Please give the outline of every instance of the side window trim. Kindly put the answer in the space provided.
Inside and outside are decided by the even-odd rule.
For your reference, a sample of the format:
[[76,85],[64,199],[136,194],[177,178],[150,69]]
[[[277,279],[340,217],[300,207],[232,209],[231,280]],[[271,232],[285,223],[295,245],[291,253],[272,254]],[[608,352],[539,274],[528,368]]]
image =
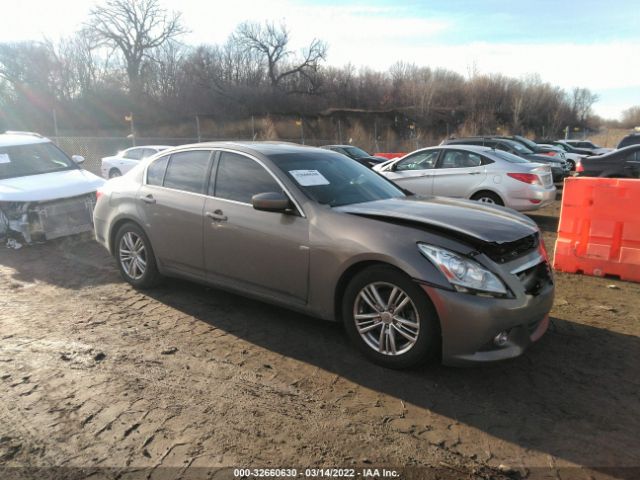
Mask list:
[[[250,206],[253,208],[252,204],[218,197],[215,194],[215,184],[217,179],[221,155],[225,152],[243,156],[255,162],[259,165],[276,181],[283,191],[290,199],[294,205],[300,217],[306,218],[306,214],[298,202],[279,178],[259,159],[247,153],[229,149],[220,148],[213,151],[216,153],[214,160],[215,164],[215,175],[210,175],[210,181],[213,180],[213,194],[206,194],[209,196],[217,200],[244,205]],[[209,188],[207,192],[211,191]]]

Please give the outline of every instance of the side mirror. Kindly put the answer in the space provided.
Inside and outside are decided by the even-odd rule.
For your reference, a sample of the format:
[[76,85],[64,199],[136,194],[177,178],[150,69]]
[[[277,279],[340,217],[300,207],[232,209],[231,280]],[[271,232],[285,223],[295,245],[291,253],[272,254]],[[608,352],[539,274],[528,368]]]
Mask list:
[[252,202],[253,208],[257,210],[283,213],[291,207],[291,201],[283,192],[267,192],[258,194],[252,196]]
[[86,159],[82,156],[78,155],[74,155],[71,157],[74,162],[79,165],[80,164],[82,164],[85,160]]

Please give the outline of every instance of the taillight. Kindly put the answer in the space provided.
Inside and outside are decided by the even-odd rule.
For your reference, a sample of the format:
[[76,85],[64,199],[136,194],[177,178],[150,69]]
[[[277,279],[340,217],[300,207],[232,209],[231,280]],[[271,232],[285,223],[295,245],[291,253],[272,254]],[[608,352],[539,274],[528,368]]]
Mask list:
[[585,169],[580,160],[578,160],[576,164],[576,166],[575,171],[578,173],[584,172]]
[[550,152],[546,152],[545,155],[555,157],[558,153],[559,152],[552,151],[548,151]]
[[97,190],[96,193],[96,202],[103,194],[104,193],[100,190]]
[[508,176],[522,182],[533,185],[542,185],[538,176],[538,175],[527,173],[507,173]]

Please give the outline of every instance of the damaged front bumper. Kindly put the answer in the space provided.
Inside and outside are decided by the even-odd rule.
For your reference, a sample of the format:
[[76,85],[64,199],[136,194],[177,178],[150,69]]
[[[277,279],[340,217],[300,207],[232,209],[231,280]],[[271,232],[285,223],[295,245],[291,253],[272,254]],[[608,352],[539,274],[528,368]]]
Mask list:
[[0,202],[0,238],[14,238],[18,236],[27,243],[48,240],[89,231],[93,228],[92,214],[96,199],[95,191],[88,194],[67,198],[38,202]]

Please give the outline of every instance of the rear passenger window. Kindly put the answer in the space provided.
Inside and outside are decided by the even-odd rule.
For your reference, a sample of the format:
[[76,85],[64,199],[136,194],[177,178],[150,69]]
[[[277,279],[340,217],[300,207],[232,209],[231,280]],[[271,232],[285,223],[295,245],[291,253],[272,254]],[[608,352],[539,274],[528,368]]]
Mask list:
[[143,150],[142,148],[136,148],[128,150],[124,155],[124,158],[136,160],[138,160],[142,158]]
[[208,171],[211,152],[204,150],[195,150],[172,154],[170,160],[164,180],[164,187],[195,193],[204,193],[204,189]]
[[148,166],[147,173],[147,184],[152,185],[160,186],[162,185],[169,157],[168,155],[160,158],[154,161]]
[[448,150],[444,153],[440,168],[470,168],[479,166],[482,164],[482,160],[480,156],[473,153],[468,152]]
[[259,164],[255,161],[245,156],[228,152],[222,152],[218,166],[215,187],[215,196],[221,198],[250,204],[252,196],[259,193],[274,192],[282,192],[282,189],[270,174]]

